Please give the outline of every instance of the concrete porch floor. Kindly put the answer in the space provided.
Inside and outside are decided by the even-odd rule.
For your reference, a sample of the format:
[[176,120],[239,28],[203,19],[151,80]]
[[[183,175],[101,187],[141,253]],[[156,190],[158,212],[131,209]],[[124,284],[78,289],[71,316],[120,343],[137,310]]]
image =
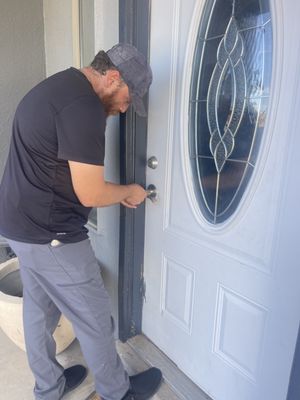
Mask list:
[[[26,357],[26,353],[19,349],[0,329],[0,382],[1,386],[0,395],[0,400],[34,400],[32,391],[34,380],[28,365]],[[128,344],[117,342],[117,348],[127,371],[131,375],[147,369],[149,367],[132,349]],[[58,356],[58,361],[65,367],[79,363],[85,364],[78,343],[76,339],[65,351]],[[90,373],[82,385],[73,392],[63,398],[65,400],[83,400],[87,399],[94,389],[93,379]],[[153,397],[153,400],[178,400],[182,399],[164,382],[161,387],[157,395]]]

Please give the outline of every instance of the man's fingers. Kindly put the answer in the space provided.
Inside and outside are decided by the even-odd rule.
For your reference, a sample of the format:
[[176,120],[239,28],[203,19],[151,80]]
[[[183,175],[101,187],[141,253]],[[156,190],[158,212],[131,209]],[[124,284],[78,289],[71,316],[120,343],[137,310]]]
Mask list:
[[136,206],[131,204],[124,200],[124,201],[121,202],[121,204],[128,208],[134,208],[134,209],[138,207]]

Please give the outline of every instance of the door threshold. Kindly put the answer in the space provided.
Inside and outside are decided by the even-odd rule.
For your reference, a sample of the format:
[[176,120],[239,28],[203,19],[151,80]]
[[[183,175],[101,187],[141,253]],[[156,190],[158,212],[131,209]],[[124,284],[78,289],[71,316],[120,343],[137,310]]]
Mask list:
[[138,335],[127,340],[126,344],[131,348],[133,352],[141,358],[146,364],[160,368],[163,374],[164,381],[166,385],[173,394],[173,396],[159,397],[159,392],[157,399],[162,399],[195,400],[213,400],[206,394],[193,382],[158,348],[146,337],[143,335]]

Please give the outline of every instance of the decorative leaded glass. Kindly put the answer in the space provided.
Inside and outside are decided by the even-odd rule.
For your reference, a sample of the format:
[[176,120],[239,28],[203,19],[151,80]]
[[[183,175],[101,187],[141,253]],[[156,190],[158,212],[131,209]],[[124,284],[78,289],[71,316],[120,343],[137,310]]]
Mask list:
[[190,156],[194,178],[194,186],[201,210],[206,219],[213,224],[222,223],[234,213],[247,186],[256,164],[266,119],[267,108],[269,100],[272,64],[272,27],[269,0],[207,0],[198,33],[193,63],[193,70],[190,93],[189,122],[189,140]]

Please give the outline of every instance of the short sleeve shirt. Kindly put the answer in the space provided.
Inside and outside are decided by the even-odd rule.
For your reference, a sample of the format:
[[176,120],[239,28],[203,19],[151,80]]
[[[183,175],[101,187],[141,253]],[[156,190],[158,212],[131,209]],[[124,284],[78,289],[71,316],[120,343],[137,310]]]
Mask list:
[[41,82],[24,97],[17,108],[14,120],[9,154],[0,188],[0,234],[10,239],[31,243],[47,243],[54,239],[67,243],[80,241],[87,237],[86,223],[91,209],[82,205],[75,194],[72,184],[68,160],[97,165],[104,165],[106,114],[102,103],[84,74],[73,67],[54,75]]

